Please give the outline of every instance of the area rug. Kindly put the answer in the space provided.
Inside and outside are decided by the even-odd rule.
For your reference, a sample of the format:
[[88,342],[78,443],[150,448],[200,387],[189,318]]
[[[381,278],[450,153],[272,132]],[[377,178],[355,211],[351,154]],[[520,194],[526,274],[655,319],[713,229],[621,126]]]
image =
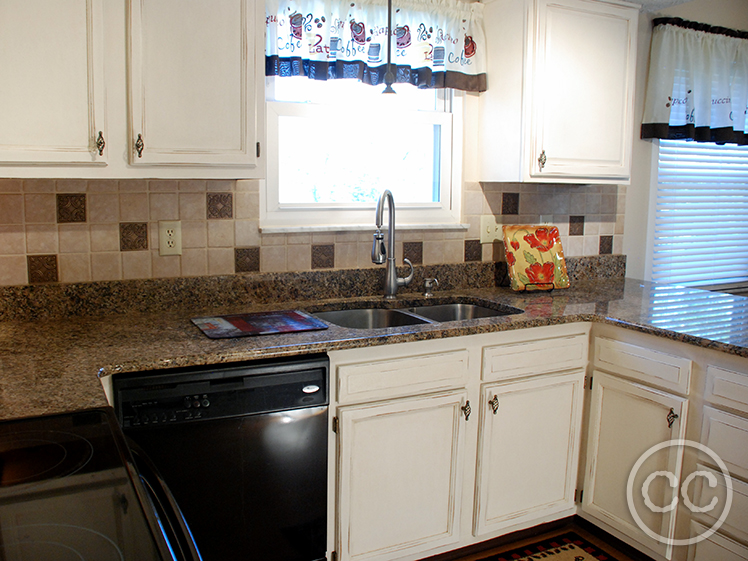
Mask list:
[[566,532],[566,533],[515,549],[483,558],[479,561],[531,561],[545,559],[552,561],[619,561],[615,558],[587,541],[574,532]]

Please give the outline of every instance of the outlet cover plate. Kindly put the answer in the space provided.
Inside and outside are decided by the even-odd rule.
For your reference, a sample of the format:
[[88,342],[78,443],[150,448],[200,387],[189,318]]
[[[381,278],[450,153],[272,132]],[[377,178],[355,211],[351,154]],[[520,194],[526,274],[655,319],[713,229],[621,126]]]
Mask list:
[[181,221],[159,221],[159,255],[163,256],[172,255],[182,255]]
[[492,243],[496,241],[503,241],[502,220],[501,216],[493,215],[481,215],[480,232],[480,243]]

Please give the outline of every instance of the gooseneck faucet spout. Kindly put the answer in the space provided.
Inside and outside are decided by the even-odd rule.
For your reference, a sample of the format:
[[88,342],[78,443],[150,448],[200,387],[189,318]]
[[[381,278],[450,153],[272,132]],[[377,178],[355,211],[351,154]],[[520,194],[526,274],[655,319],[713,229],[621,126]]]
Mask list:
[[[376,228],[372,249],[372,262],[376,264],[382,264],[386,262],[386,270],[384,292],[385,299],[392,299],[396,297],[397,288],[401,286],[408,286],[414,277],[414,268],[411,262],[406,258],[402,260],[411,268],[408,276],[404,278],[397,278],[395,259],[395,208],[393,196],[389,190],[385,190],[381,195],[378,202],[376,212]],[[387,248],[384,244],[384,235],[381,230],[383,223],[383,214],[385,201],[389,208],[387,233]]]

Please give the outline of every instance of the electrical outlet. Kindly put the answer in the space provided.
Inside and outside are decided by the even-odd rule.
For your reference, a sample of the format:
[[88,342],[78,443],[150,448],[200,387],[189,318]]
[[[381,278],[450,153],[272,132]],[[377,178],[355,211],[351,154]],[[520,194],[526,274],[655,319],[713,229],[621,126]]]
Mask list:
[[163,256],[170,255],[182,255],[181,221],[159,221],[159,255]]
[[495,241],[503,241],[502,220],[501,216],[491,215],[481,215],[480,234],[480,243],[492,243]]

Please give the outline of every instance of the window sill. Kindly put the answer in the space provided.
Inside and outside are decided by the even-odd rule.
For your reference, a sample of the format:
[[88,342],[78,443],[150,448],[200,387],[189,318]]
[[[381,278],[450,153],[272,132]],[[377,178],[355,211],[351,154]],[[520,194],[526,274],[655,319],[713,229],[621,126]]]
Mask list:
[[[375,230],[377,228],[373,222],[369,224],[345,225],[330,225],[270,226],[264,226],[260,225],[259,229],[262,234],[305,233],[334,232],[366,232]],[[436,224],[402,224],[396,223],[396,231],[413,230],[468,231],[469,224],[454,223]],[[386,229],[386,222],[383,228]]]

